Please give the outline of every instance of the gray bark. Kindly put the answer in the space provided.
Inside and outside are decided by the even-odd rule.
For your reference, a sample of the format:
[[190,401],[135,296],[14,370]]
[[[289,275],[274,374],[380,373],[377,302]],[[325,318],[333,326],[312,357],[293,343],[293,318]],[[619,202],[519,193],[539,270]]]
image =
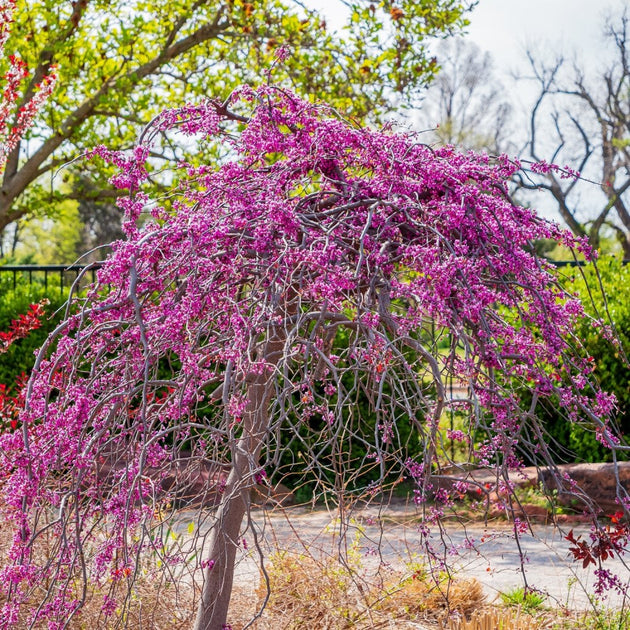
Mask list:
[[[232,452],[233,462],[222,499],[217,511],[216,520],[210,539],[208,558],[210,562],[205,570],[201,601],[199,605],[194,630],[222,630],[226,624],[233,583],[234,567],[243,518],[248,512],[250,505],[250,490],[254,486],[260,453],[269,429],[269,405],[274,389],[274,378],[271,369],[261,374],[250,374],[246,379],[248,405],[242,418],[243,432]],[[270,367],[276,366],[282,354],[285,336],[276,332],[266,343],[262,353]]]

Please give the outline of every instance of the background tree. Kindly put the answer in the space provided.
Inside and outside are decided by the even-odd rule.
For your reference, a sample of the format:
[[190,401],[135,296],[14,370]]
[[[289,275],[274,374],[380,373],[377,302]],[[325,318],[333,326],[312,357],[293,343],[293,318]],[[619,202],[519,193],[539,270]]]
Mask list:
[[[0,86],[2,93],[0,104],[0,177],[4,171],[7,158],[19,143],[33,121],[54,86],[55,78],[53,74],[46,74],[40,77],[40,84],[32,86],[33,94],[28,104],[20,104],[19,93],[28,79],[29,70],[24,60],[13,54],[7,55],[6,49],[14,14],[15,0],[0,0],[0,62],[3,73],[0,77]],[[8,350],[11,354],[15,349],[14,342],[21,340],[33,329],[40,327],[40,318],[43,313],[41,304],[31,305],[27,315],[17,315],[25,312],[32,296],[19,295],[15,294],[12,300],[4,300],[0,307],[0,330],[5,331],[0,333],[0,355],[6,355]],[[5,356],[0,360],[0,417],[4,429],[7,421],[16,422],[15,415],[19,406],[19,396],[15,389],[24,378],[24,373],[19,372],[26,367],[13,355],[8,372],[4,364]],[[6,284],[0,280],[0,294],[6,293]],[[29,348],[31,357],[36,344],[32,344]]]
[[[70,200],[64,200],[59,202],[54,218],[23,218],[14,224],[10,233],[11,240],[6,242],[4,250],[5,256],[4,262],[18,264],[73,264],[85,250],[82,245],[82,238],[83,229],[77,204]],[[120,226],[121,219],[119,210],[117,215],[111,216],[114,226]]]
[[[52,217],[24,217],[13,223],[5,238],[4,250],[0,249],[0,255],[4,254],[6,260],[22,264],[72,264],[80,259],[81,264],[102,260],[110,251],[109,245],[114,241],[124,237],[122,226],[122,212],[114,201],[100,201],[88,198],[79,200],[60,199]],[[88,190],[91,184],[83,182],[83,186]]]
[[[506,186],[516,167],[508,160],[427,147],[422,138],[363,128],[277,87],[256,89],[242,88],[226,103],[214,101],[165,113],[152,122],[132,155],[99,148],[97,154],[123,169],[115,184],[131,191],[123,200],[127,241],[119,241],[91,290],[41,351],[30,381],[21,432],[0,438],[6,510],[3,518],[19,531],[0,577],[5,625],[68,622],[86,602],[85,581],[104,590],[103,615],[119,614],[123,626],[143,553],[149,550],[170,580],[177,565],[203,569],[204,581],[196,629],[217,630],[225,627],[239,541],[260,542],[249,491],[279,471],[288,437],[301,443],[307,470],[321,473],[321,491],[344,512],[357,497],[383,497],[389,484],[403,476],[413,480],[425,527],[439,523],[455,497],[435,483],[440,470],[442,412],[454,408],[462,417],[462,426],[448,438],[477,444],[470,457],[496,469],[497,485],[478,492],[494,493],[502,508],[514,516],[508,472],[521,467],[520,451],[529,452],[536,461],[553,463],[536,414],[538,400],[559,397],[568,422],[589,421],[603,443],[619,451],[628,448],[613,437],[608,424],[614,401],[590,381],[591,365],[572,333],[583,311],[530,249],[532,239],[547,236],[574,245],[573,237],[509,201]],[[184,554],[165,545],[178,495],[171,480],[185,449],[207,475],[206,491],[220,504],[209,518],[200,514],[193,530],[208,540],[203,558],[198,547]],[[166,129],[177,129],[191,141],[194,133],[224,156],[221,163],[175,166],[170,193],[155,204],[143,188],[150,178],[143,165]],[[445,395],[450,378],[468,385],[468,398],[454,401]],[[368,486],[355,483],[358,469],[378,472]],[[421,455],[409,459],[409,425]],[[136,220],[144,211],[151,215],[141,228]],[[558,486],[576,492],[567,480],[560,476]],[[533,394],[522,410],[521,391]],[[365,411],[375,415],[376,423],[365,422]],[[349,444],[364,446],[361,458]],[[596,507],[587,501],[597,528]],[[630,501],[620,486],[624,510]]]
[[[464,16],[470,5],[460,1],[417,2],[409,0],[383,4],[349,3],[350,23],[342,37],[330,32],[322,16],[297,2],[274,0],[262,2],[203,0],[112,0],[18,0],[10,43],[32,70],[32,75],[17,95],[17,106],[27,108],[38,99],[37,87],[57,64],[60,85],[25,140],[15,142],[6,156],[6,166],[0,191],[0,231],[29,212],[53,216],[58,199],[111,199],[116,193],[106,185],[106,173],[94,171],[78,180],[74,169],[63,170],[64,187],[55,176],[59,168],[107,137],[109,146],[117,148],[131,147],[142,127],[166,105],[182,104],[212,91],[213,96],[226,96],[239,82],[265,80],[274,51],[281,45],[290,48],[291,55],[275,79],[292,85],[303,94],[319,95],[354,116],[375,116],[407,102],[436,73],[436,62],[426,54],[427,39],[461,28],[466,22]],[[177,155],[177,146],[164,143],[157,158]]]
[[108,245],[124,236],[121,223],[121,211],[114,203],[101,203],[97,205],[93,200],[88,198],[79,201],[78,208],[78,218],[81,228],[78,240],[75,245],[74,252],[75,259],[82,257],[82,261],[89,262],[97,260],[102,260],[109,249]]
[[512,107],[505,95],[505,89],[495,74],[493,59],[489,52],[482,52],[477,45],[458,37],[442,41],[436,49],[440,62],[440,72],[426,91],[418,117],[419,126],[432,130],[432,137],[441,144],[449,144],[468,149],[485,150],[494,155],[513,151],[511,117]]
[[562,170],[543,168],[528,177],[519,177],[519,186],[524,189],[547,191],[554,200],[561,218],[575,235],[587,237],[593,248],[599,248],[605,236],[613,234],[618,247],[622,250],[625,258],[630,258],[630,212],[628,206],[628,190],[630,186],[630,99],[630,67],[628,53],[628,15],[626,7],[621,16],[609,19],[606,28],[607,43],[612,46],[614,56],[607,67],[596,76],[593,70],[588,71],[576,64],[570,71],[565,58],[559,57],[551,64],[529,52],[533,77],[539,88],[539,95],[531,111],[528,149],[534,161],[561,164],[579,172],[591,182],[581,182],[569,176]]

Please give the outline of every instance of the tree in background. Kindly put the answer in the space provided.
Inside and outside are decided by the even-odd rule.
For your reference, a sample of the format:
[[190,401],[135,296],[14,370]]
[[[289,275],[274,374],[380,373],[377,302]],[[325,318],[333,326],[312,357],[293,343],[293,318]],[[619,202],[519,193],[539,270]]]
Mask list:
[[[50,66],[47,73],[40,75],[38,82],[29,81],[30,74],[28,65],[19,55],[7,54],[6,48],[10,35],[16,2],[12,0],[0,0],[0,62],[3,73],[0,79],[2,94],[0,102],[0,177],[5,171],[8,158],[19,145],[52,91],[55,82],[54,67]],[[8,315],[8,330],[0,333],[0,353],[5,354],[16,340],[21,339],[29,332],[40,325],[39,319],[42,314],[42,305],[32,305],[28,313],[15,318],[20,311],[16,309],[7,314],[5,308],[0,308],[2,318]],[[19,396],[17,392],[10,394],[11,388],[15,386],[13,379],[0,381],[0,409],[4,426],[7,420],[9,409],[14,416],[17,411]],[[20,94],[27,84],[30,91],[30,99],[25,103],[20,98]]]
[[514,150],[510,124],[512,107],[505,95],[505,90],[494,73],[494,63],[489,52],[482,52],[478,46],[461,38],[451,38],[440,43],[437,50],[440,61],[440,72],[426,91],[418,117],[420,125],[431,130],[436,141],[442,144],[451,144],[465,149],[485,150],[494,156]]
[[[303,449],[303,466],[321,475],[321,491],[346,514],[355,499],[382,497],[392,479],[413,479],[425,536],[468,486],[463,478],[453,495],[439,486],[442,414],[452,408],[466,420],[447,437],[475,446],[471,458],[496,470],[497,485],[478,487],[514,516],[509,472],[521,468],[520,452],[526,451],[538,462],[553,463],[536,414],[538,401],[558,396],[569,423],[586,419],[596,427],[598,439],[614,451],[627,449],[608,428],[614,401],[590,380],[592,366],[572,333],[582,314],[581,305],[558,285],[548,265],[532,253],[531,240],[546,236],[583,249],[569,234],[509,201],[506,186],[516,167],[507,159],[458,153],[450,147],[431,149],[417,136],[367,129],[277,87],[242,88],[226,102],[213,101],[163,113],[148,127],[132,154],[100,148],[94,152],[122,170],[113,182],[128,193],[124,199],[126,240],[118,242],[88,296],[74,300],[77,307],[40,353],[29,384],[22,432],[0,439],[7,523],[17,530],[7,564],[0,573],[5,625],[63,624],[79,613],[88,593],[86,582],[105,593],[102,611],[125,625],[143,552],[159,559],[153,579],[179,579],[185,568],[205,574],[196,630],[217,630],[226,627],[235,561],[241,545],[254,546],[263,562],[255,513],[250,512],[252,487],[276,476],[289,437]],[[219,504],[210,515],[200,513],[192,531],[204,533],[185,553],[166,544],[179,494],[171,480],[185,449],[191,453],[186,461],[206,472],[205,492]],[[175,165],[169,196],[151,198],[146,161],[169,129],[214,148],[221,162]],[[467,384],[468,397],[457,401],[446,396],[449,379]],[[351,482],[362,468],[377,472],[367,487]],[[406,440],[411,425],[419,457],[411,460]],[[619,487],[621,507],[630,508],[630,498]],[[558,478],[559,487],[578,492],[565,477]],[[596,507],[586,500],[598,532]],[[525,410],[519,393],[532,393]],[[137,220],[142,213],[150,214],[141,228]]]
[[[27,62],[19,55],[6,53],[5,47],[10,35],[17,0],[0,0],[0,62],[3,73],[0,79],[2,86],[2,99],[0,105],[0,177],[4,177],[8,158],[19,147],[23,137],[32,125],[35,118],[46,100],[50,95],[55,82],[54,65],[50,65],[47,73],[42,73],[37,81],[29,80],[29,70]],[[27,101],[21,100],[20,95],[27,85],[31,96]],[[0,239],[0,256],[3,255],[2,237]]]
[[[303,94],[321,96],[351,115],[376,117],[408,102],[434,76],[438,65],[427,53],[427,39],[462,29],[470,3],[452,0],[425,2],[402,0],[378,4],[361,2],[349,3],[349,24],[341,36],[331,32],[319,12],[305,9],[300,2],[269,0],[263,2],[204,0],[110,0],[18,0],[9,44],[32,69],[32,75],[15,94],[15,103],[28,111],[42,98],[37,88],[57,65],[60,85],[26,137],[8,146],[0,198],[0,231],[30,212],[52,217],[60,198],[112,200],[118,193],[111,190],[102,171],[84,172],[65,167],[62,176],[54,179],[59,169],[106,138],[111,148],[130,148],[142,127],[165,106],[182,105],[211,91],[214,96],[227,95],[240,82],[264,80],[275,50],[286,45],[292,53],[275,80],[291,85]],[[178,155],[178,146],[164,142],[152,165],[158,170],[160,159]]]
[[[539,86],[539,95],[531,111],[529,129],[529,152],[538,166],[536,173],[518,177],[518,184],[523,189],[547,191],[555,201],[561,218],[576,236],[585,236],[594,248],[599,248],[606,237],[611,234],[626,258],[630,258],[630,211],[628,207],[628,190],[630,186],[630,102],[628,95],[630,88],[630,60],[628,52],[628,13],[626,8],[620,17],[609,19],[606,29],[607,40],[615,55],[597,77],[576,65],[568,72],[566,60],[560,56],[551,64],[529,52],[533,78]],[[567,165],[567,169],[556,169],[543,166],[542,162]],[[573,171],[579,171],[587,181],[581,181],[570,176]]]

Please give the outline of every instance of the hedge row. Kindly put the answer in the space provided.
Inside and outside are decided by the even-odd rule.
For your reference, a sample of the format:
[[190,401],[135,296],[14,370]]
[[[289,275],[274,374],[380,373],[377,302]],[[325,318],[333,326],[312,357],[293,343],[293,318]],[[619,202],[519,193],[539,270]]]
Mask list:
[[8,330],[12,320],[27,312],[30,304],[36,303],[46,299],[49,303],[46,309],[46,314],[41,323],[41,327],[31,332],[28,336],[13,343],[6,352],[0,355],[0,383],[11,387],[22,373],[28,373],[32,369],[37,351],[49,334],[57,326],[63,315],[63,307],[67,298],[67,290],[64,294],[57,288],[46,287],[39,283],[18,283],[14,289],[12,279],[7,278],[0,278],[0,330]]

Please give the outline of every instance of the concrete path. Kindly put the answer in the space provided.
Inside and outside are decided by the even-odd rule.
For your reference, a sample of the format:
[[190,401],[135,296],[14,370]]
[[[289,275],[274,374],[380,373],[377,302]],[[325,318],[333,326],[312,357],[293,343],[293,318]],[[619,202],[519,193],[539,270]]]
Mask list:
[[[534,533],[521,536],[520,541],[524,563],[521,569],[520,554],[509,524],[499,522],[487,528],[475,523],[465,528],[456,524],[446,526],[446,536],[459,553],[447,557],[450,565],[455,567],[459,574],[477,578],[481,582],[490,601],[524,584],[524,572],[528,585],[547,594],[549,606],[565,606],[574,610],[588,609],[594,583],[593,566],[585,569],[568,556],[569,543],[563,538],[570,528],[577,535],[588,536],[588,526],[567,527],[561,531],[550,526],[535,526]],[[366,508],[355,513],[347,530],[345,540],[361,553],[363,566],[374,569],[385,564],[401,570],[410,563],[427,562],[418,519],[414,517],[414,509],[407,506],[389,506],[384,510]],[[281,511],[254,510],[253,519],[262,547],[267,554],[276,549],[303,551],[307,549],[314,554],[336,554],[343,544],[338,521],[327,511],[311,511],[301,508],[289,508]],[[257,556],[252,549],[253,538],[250,531],[244,534],[246,549],[241,549],[236,581],[258,583],[260,573]],[[630,581],[630,568],[618,559],[606,561],[604,567],[619,575],[626,584]],[[175,529],[184,535],[193,517],[193,513],[180,515]],[[603,604],[616,607],[623,604],[623,597],[613,591]],[[442,541],[434,537],[431,542],[439,554],[444,548]],[[475,542],[473,549],[466,541],[467,537]]]

